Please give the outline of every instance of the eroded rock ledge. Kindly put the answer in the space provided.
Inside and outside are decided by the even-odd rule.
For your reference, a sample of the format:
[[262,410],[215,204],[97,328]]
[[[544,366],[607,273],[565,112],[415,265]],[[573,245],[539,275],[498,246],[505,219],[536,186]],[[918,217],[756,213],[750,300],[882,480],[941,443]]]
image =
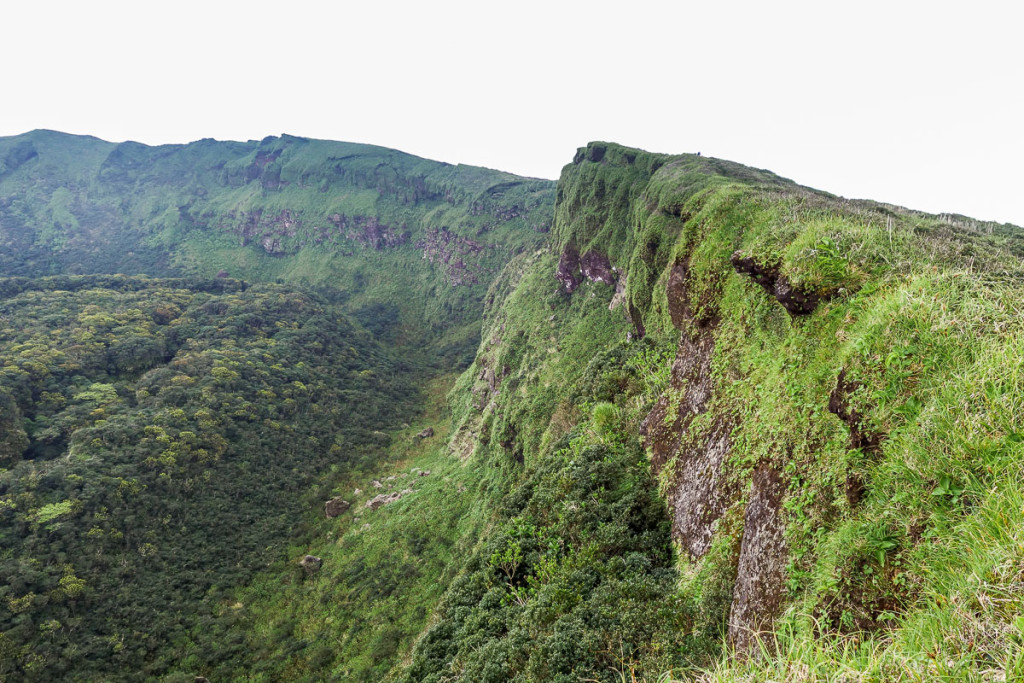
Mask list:
[[818,292],[809,291],[793,285],[785,275],[781,273],[779,264],[767,265],[757,263],[752,257],[745,257],[741,251],[735,251],[730,260],[737,273],[748,275],[770,295],[774,297],[791,315],[807,315],[813,312],[821,302],[834,296],[834,291]]

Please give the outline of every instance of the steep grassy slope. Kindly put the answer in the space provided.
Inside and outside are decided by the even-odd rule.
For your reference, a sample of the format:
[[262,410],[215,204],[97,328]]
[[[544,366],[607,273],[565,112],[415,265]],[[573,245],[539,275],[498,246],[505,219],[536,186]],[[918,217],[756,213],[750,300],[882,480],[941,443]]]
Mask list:
[[34,276],[73,273],[114,273],[213,277],[220,272],[254,281],[286,281],[320,288],[397,340],[418,348],[426,341],[440,344],[433,356],[458,361],[475,346],[480,298],[496,273],[512,255],[540,244],[551,223],[553,183],[475,167],[437,163],[381,147],[283,136],[245,143],[204,140],[186,145],[150,147],[130,142],[116,144],[48,131],[0,139],[0,274]]
[[[559,181],[553,255],[521,256],[492,287],[478,359],[458,383],[452,455],[506,469],[508,493],[495,516],[495,529],[447,594],[407,673],[407,680],[616,680],[712,670],[715,680],[786,678],[1009,680],[1022,675],[1021,516],[1024,452],[1024,329],[1024,232],[1017,228],[836,198],[736,164],[691,156],[670,157],[595,142],[580,152]],[[671,531],[641,523],[625,511],[604,518],[622,499],[657,487],[668,506]],[[672,580],[660,577],[670,532],[676,552]],[[648,614],[644,627],[631,619],[634,612]],[[768,657],[744,658],[765,646]]]
[[191,282],[107,276],[75,276],[0,283],[0,409],[0,677],[4,680],[155,680],[169,671],[246,660],[242,615],[232,607],[234,591],[265,570],[303,531],[310,507],[322,509],[320,491],[378,460],[390,439],[382,430],[397,425],[419,401],[410,366],[397,362],[368,335],[316,298],[279,285],[248,286],[232,279]]

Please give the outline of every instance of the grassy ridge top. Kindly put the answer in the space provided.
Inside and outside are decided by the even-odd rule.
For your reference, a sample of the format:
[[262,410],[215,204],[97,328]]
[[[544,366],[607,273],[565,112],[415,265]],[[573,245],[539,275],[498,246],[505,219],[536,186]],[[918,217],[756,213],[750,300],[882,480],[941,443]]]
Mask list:
[[680,218],[686,204],[694,196],[729,186],[737,186],[788,195],[834,213],[875,213],[883,219],[897,216],[923,223],[945,224],[962,236],[973,233],[1001,237],[1016,255],[1024,254],[1024,238],[1019,226],[982,221],[956,214],[932,215],[892,205],[864,200],[847,200],[828,193],[803,186],[766,170],[753,168],[731,161],[691,154],[673,155],[653,153],[608,142],[592,142],[578,150],[572,162],[564,167],[558,183],[555,226],[552,233],[554,245],[559,250],[570,244],[581,252],[594,248],[617,260],[629,253],[642,235],[636,234],[638,205],[642,203],[646,212],[656,211],[670,217]]

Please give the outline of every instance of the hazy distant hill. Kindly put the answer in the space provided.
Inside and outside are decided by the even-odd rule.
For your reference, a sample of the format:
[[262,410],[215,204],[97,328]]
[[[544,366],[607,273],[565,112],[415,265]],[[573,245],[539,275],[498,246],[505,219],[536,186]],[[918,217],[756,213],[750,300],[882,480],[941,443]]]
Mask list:
[[189,144],[152,147],[132,142],[113,144],[93,138],[42,130],[0,140],[0,276],[33,276],[80,273],[216,276],[220,273],[256,281],[288,281],[330,289],[332,297],[343,297],[353,312],[369,306],[378,327],[391,324],[393,336],[420,344],[445,336],[449,356],[465,353],[473,338],[481,298],[494,275],[514,254],[539,247],[552,223],[554,183],[481,168],[430,161],[385,148],[286,136],[242,143],[203,140]]

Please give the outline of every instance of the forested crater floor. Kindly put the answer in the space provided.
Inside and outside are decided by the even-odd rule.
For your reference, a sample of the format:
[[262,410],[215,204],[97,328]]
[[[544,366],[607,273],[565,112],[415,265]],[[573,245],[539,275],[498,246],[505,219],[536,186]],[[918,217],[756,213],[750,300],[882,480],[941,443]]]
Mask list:
[[692,155],[660,155],[600,142],[581,148],[556,183],[437,163],[380,148],[291,138],[150,148],[40,131],[0,141],[0,677],[5,680],[466,681],[1009,681],[1024,678],[1024,267],[1024,229],[836,197],[739,164]]

